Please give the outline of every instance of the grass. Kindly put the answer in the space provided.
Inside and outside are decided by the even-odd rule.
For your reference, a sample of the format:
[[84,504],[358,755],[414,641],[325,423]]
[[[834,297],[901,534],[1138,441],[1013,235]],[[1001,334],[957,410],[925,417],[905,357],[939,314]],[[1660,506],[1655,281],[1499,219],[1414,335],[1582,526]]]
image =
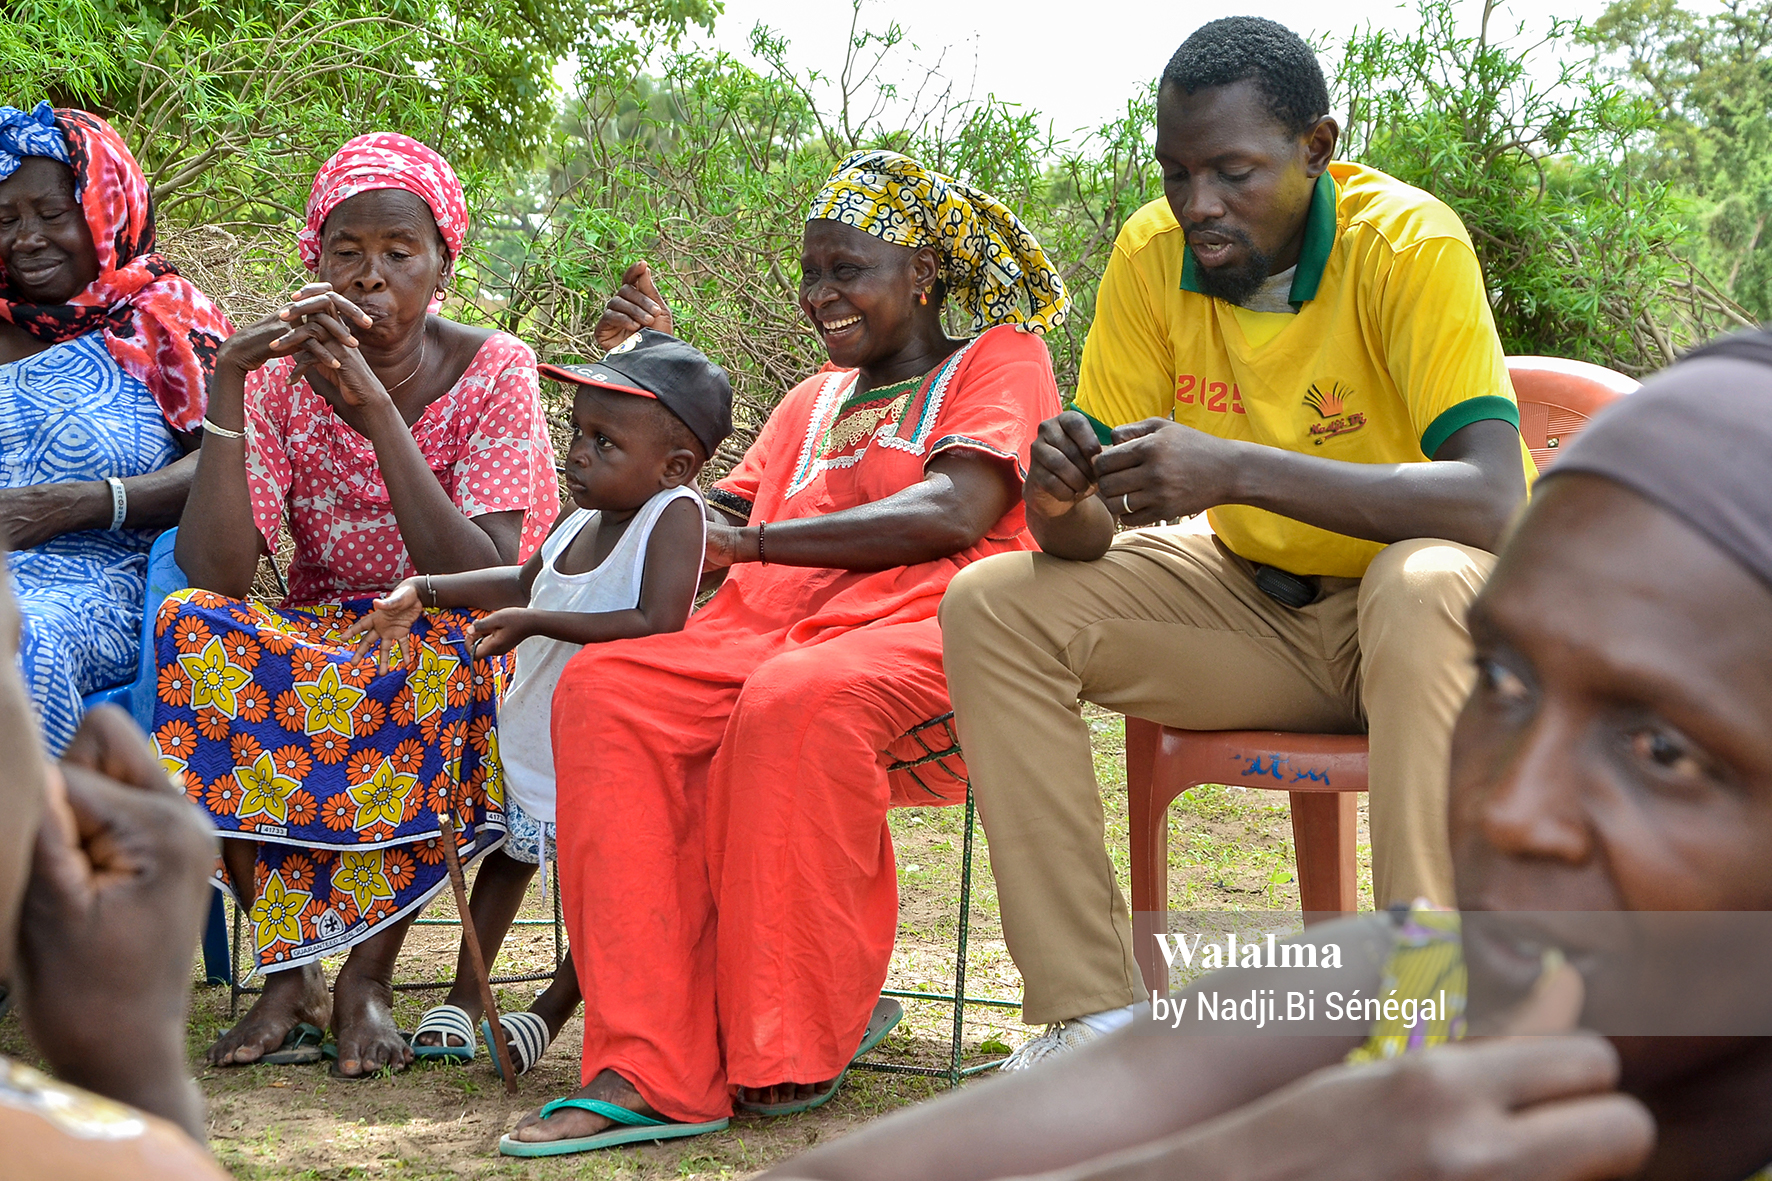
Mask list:
[[[231,1021],[227,988],[195,988],[187,1040],[194,1071],[208,1099],[211,1147],[232,1175],[252,1181],[467,1178],[726,1178],[746,1176],[897,1108],[938,1095],[946,1084],[910,1076],[853,1072],[836,1099],[816,1112],[774,1120],[736,1120],[727,1133],[551,1160],[515,1160],[495,1155],[496,1140],[523,1113],[576,1088],[580,1021],[570,1023],[539,1067],[521,1079],[519,1095],[508,1098],[483,1053],[468,1068],[420,1065],[402,1075],[362,1082],[333,1081],[322,1067],[211,1070],[201,1066],[201,1052]],[[1185,795],[1170,811],[1170,909],[1205,911],[1294,910],[1298,907],[1287,799],[1283,793],[1209,787]],[[961,808],[895,810],[890,819],[900,874],[900,928],[887,986],[952,992],[963,831]],[[1002,941],[983,829],[976,836],[966,993],[1014,1002],[1021,983]],[[1128,867],[1122,724],[1118,716],[1093,709],[1087,712],[1108,826],[1108,848],[1125,889]],[[950,1006],[906,1000],[906,1019],[873,1057],[906,1064],[944,1066],[953,1024]],[[968,1010],[964,1042],[967,1063],[987,1063],[1030,1035],[1014,1009]],[[415,927],[401,959],[399,981],[436,978],[452,965],[458,936],[454,927]],[[551,969],[555,950],[551,925],[519,927],[507,941],[498,971],[513,974]],[[395,1017],[409,1029],[439,992],[401,992]],[[15,1017],[0,1024],[0,1053],[34,1060]],[[540,984],[500,988],[500,1007],[523,1008]],[[455,911],[446,891],[426,917],[452,920]],[[1369,847],[1361,840],[1362,890],[1370,895]],[[548,918],[533,888],[524,918]]]

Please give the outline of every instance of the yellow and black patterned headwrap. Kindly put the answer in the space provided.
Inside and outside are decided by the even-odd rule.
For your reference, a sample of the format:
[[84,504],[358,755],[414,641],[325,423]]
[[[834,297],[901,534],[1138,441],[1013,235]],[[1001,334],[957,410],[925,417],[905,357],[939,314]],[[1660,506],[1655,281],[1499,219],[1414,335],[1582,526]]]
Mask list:
[[[1070,303],[1061,278],[1032,234],[1000,200],[958,180],[935,173],[902,154],[886,150],[865,150],[852,153],[841,163],[812,202],[807,220],[834,220],[898,245],[914,248],[932,246],[940,257],[948,296],[972,316],[972,332],[1001,323],[1020,323],[1039,333],[1061,324]],[[1023,296],[1030,308],[1022,311]]]

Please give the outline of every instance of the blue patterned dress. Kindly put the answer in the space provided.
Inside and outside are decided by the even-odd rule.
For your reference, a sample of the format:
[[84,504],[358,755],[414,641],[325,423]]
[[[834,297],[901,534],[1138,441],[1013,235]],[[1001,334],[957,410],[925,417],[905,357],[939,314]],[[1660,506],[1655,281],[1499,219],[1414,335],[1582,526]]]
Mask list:
[[[73,735],[82,715],[82,695],[134,680],[137,667],[147,563],[154,532],[94,530],[60,536],[30,550],[10,554],[7,563],[24,620],[19,661],[51,750],[59,755]],[[148,387],[118,367],[99,332],[92,332],[12,363],[0,364],[0,488],[130,477],[150,473],[178,459],[181,451]]]

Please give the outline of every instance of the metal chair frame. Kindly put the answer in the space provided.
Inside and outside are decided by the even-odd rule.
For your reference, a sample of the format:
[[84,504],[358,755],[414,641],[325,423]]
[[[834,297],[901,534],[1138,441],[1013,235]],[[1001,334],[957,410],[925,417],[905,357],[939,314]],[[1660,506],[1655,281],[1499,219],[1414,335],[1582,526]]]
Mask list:
[[[938,795],[917,773],[917,768],[935,764],[953,778],[968,784],[964,806],[964,827],[954,992],[943,993],[920,990],[882,989],[881,996],[948,1004],[954,1009],[949,1063],[946,1069],[860,1060],[853,1065],[855,1069],[946,1079],[950,1087],[971,1076],[994,1067],[1000,1060],[962,1068],[965,1008],[971,1006],[1019,1010],[1021,1003],[965,995],[965,985],[970,919],[971,880],[976,809],[968,777],[944,760],[961,758],[960,745],[953,726],[954,712],[949,712],[912,727],[904,737],[912,739],[923,749],[921,754],[889,764],[887,773],[902,772],[932,796]],[[928,733],[940,727],[940,748],[930,743]]]

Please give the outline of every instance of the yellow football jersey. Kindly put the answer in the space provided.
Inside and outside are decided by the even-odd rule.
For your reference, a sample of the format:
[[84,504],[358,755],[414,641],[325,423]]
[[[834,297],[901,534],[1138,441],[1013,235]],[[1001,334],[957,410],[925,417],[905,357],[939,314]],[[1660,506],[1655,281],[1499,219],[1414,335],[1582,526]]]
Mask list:
[[[1334,162],[1317,183],[1290,297],[1297,314],[1255,312],[1200,293],[1183,232],[1163,198],[1144,206],[1123,226],[1099,288],[1095,318],[1083,354],[1076,407],[1110,427],[1158,415],[1220,436],[1353,463],[1426,462],[1455,431],[1475,421],[1499,419],[1520,425],[1517,408],[1476,256],[1458,216],[1431,195],[1363,165]],[[1214,532],[1238,555],[1299,574],[1359,577],[1382,547],[1249,506],[1225,505],[1208,511]],[[1536,473],[1522,441],[1521,456],[1528,482]]]

